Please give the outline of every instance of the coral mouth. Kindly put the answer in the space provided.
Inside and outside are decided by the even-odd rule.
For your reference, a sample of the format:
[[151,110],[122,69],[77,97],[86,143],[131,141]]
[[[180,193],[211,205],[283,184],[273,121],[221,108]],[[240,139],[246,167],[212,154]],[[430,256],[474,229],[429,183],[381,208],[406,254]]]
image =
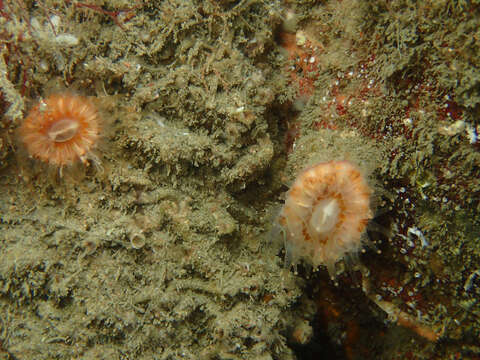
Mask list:
[[48,136],[52,141],[57,142],[65,142],[71,140],[77,133],[80,126],[78,122],[73,119],[66,118],[56,122],[52,125],[48,131]]
[[331,231],[337,225],[340,211],[340,207],[337,200],[334,198],[328,198],[322,200],[317,203],[312,213],[310,220],[310,225],[311,229],[314,229],[317,234],[323,234]]

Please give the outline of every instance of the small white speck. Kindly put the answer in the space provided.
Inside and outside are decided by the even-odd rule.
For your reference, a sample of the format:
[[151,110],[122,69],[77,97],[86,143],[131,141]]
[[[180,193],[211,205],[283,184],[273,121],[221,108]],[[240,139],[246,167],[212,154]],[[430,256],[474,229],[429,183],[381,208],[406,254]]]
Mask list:
[[78,45],[79,41],[77,37],[73,35],[69,34],[60,34],[55,37],[55,41],[61,45],[66,47],[70,47]]
[[478,135],[476,130],[470,123],[466,123],[466,129],[467,135],[469,139],[470,144],[475,144],[478,140]]
[[39,67],[43,72],[47,72],[49,70],[49,66],[48,62],[44,59],[42,59],[39,63]]
[[58,31],[58,29],[61,23],[61,20],[59,16],[55,15],[54,15],[50,17],[50,21],[52,26],[54,27],[55,31]]
[[39,109],[42,113],[42,111],[46,111],[48,106],[43,99],[42,99],[39,104]]
[[467,292],[472,289],[473,283],[474,281],[477,276],[480,276],[480,269],[479,269],[471,273],[470,275],[467,279],[464,285],[464,291]]
[[414,227],[410,227],[409,229],[408,227],[407,233],[408,235],[413,234],[417,236],[420,240],[422,248],[429,246],[429,244],[428,242],[421,231],[418,228]]

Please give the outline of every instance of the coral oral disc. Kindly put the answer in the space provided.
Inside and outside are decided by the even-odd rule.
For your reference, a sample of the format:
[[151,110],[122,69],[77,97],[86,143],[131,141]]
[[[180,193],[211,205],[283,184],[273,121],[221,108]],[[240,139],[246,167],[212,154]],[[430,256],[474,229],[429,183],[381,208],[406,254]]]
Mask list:
[[63,142],[71,140],[76,134],[80,126],[78,122],[72,119],[66,119],[60,120],[52,125],[48,131],[48,136],[52,141],[57,142]]
[[311,218],[310,219],[310,227],[315,230],[319,234],[323,234],[331,231],[338,221],[338,217],[340,210],[338,203],[335,199],[329,198],[331,199],[326,199],[320,200],[316,206],[314,206]]

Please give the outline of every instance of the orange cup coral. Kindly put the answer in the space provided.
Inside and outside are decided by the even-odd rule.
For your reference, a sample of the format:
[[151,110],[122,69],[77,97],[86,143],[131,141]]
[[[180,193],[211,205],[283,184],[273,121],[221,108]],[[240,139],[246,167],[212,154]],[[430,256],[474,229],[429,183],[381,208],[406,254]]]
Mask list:
[[348,161],[332,161],[317,164],[303,171],[298,177],[287,194],[287,199],[279,217],[279,222],[285,231],[285,244],[288,263],[302,259],[316,267],[320,265],[326,265],[331,277],[335,277],[335,263],[348,254],[355,254],[362,247],[362,236],[372,215],[370,208],[370,197],[371,191],[358,169]]
[[67,95],[53,95],[37,104],[31,111],[20,127],[20,136],[30,156],[59,167],[68,166],[79,160],[86,164],[88,157],[96,159],[91,153],[98,140],[100,131],[98,114],[94,105],[84,97],[66,94]]

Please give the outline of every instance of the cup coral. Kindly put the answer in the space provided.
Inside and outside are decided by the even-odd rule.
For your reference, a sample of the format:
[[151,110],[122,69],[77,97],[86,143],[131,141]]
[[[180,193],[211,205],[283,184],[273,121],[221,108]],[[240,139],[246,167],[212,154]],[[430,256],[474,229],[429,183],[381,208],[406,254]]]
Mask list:
[[297,178],[287,194],[285,204],[279,216],[279,222],[285,232],[285,243],[287,258],[287,262],[302,259],[316,267],[326,265],[332,279],[335,274],[335,263],[348,254],[355,254],[362,247],[362,235],[372,215],[370,208],[370,197],[371,191],[357,167],[347,161],[331,161],[317,164],[303,171]]
[[31,111],[20,127],[20,136],[27,150],[31,156],[47,163],[61,167],[73,164],[79,160],[85,164],[88,158],[95,158],[91,152],[97,144],[100,129],[98,112],[93,104],[84,97],[66,94],[53,95],[37,104]]

